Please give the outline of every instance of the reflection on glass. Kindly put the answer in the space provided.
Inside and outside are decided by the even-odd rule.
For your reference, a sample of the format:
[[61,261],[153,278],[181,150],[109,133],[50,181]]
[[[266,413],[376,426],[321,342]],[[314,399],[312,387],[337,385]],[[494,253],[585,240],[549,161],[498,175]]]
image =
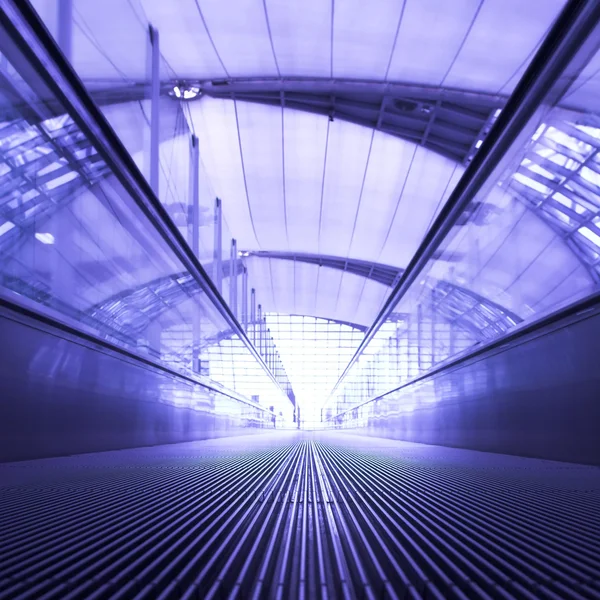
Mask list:
[[160,237],[78,126],[57,102],[48,103],[36,97],[34,89],[27,87],[13,69],[3,69],[2,112],[0,127],[0,284],[4,289],[47,307],[94,332],[98,336],[133,352],[146,355],[196,379],[215,385],[233,388],[247,397],[254,396],[263,407],[276,406],[290,420],[291,404],[204,294],[200,287],[165,241]]
[[[353,366],[326,404],[325,415],[332,423],[361,424],[382,410],[390,410],[396,394],[384,395],[451,358],[500,337],[515,327],[583,298],[597,290],[600,259],[600,116],[590,111],[567,108],[574,101],[570,96],[574,89],[579,106],[593,106],[598,100],[596,75],[575,80],[560,101],[551,106],[541,106],[505,158],[470,204],[412,286],[400,300],[391,315]],[[402,411],[410,410],[404,393]],[[413,399],[426,398],[428,394],[422,390]]]

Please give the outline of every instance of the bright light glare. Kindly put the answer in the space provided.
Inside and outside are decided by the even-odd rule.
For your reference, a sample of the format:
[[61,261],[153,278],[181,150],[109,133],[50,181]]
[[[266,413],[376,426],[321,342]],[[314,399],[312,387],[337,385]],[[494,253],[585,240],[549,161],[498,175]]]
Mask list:
[[179,99],[191,100],[197,97],[201,92],[200,86],[196,85],[190,85],[183,83],[181,83],[173,86],[172,95]]
[[51,245],[55,243],[55,239],[53,235],[49,233],[35,233],[35,238],[39,241],[44,244]]

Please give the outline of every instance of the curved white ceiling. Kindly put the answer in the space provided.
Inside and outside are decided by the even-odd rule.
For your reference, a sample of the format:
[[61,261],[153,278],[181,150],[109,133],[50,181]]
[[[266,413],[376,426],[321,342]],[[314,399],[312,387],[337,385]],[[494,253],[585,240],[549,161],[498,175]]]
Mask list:
[[[225,245],[229,236],[236,236],[239,250],[321,254],[406,267],[436,215],[464,171],[464,167],[425,148],[385,134],[343,121],[330,122],[327,117],[269,106],[205,98],[190,106],[190,119],[200,140],[201,180],[201,203],[208,213],[215,196],[221,197],[226,224]],[[524,317],[592,286],[591,277],[564,240],[526,206],[499,190],[484,198],[490,213],[484,224],[464,226],[449,247],[456,260],[438,261],[432,275],[473,291]],[[270,312],[311,315],[370,325],[390,290],[385,285],[340,271],[275,259],[251,258],[248,262],[251,286],[256,288],[258,301]],[[189,141],[184,134],[169,139],[165,129],[161,152],[161,196],[173,216],[173,205],[186,196],[175,192],[187,189]],[[114,124],[118,115],[130,115],[118,132],[138,162],[142,162],[141,137],[135,123],[136,107],[112,105],[106,114]],[[207,222],[201,231],[201,259],[212,261],[212,227]],[[162,120],[166,127],[174,127],[177,121],[172,115]],[[177,104],[166,102],[165,110],[177,111]],[[227,279],[223,295],[228,298]],[[184,216],[187,207],[177,209]]]
[[247,261],[250,286],[256,289],[256,296],[264,311],[285,314],[310,315],[328,319],[344,321],[368,327],[373,321],[390,291],[389,287],[367,278],[327,267],[285,260],[250,257]]
[[[154,0],[74,1],[73,65],[86,82],[145,80],[147,28],[151,22],[160,32],[161,78],[345,78],[395,82],[505,94],[512,90],[565,0],[390,0],[325,2],[321,0]],[[215,196],[222,198],[226,222],[240,249],[310,253],[352,258],[405,267],[464,170],[462,166],[427,149],[371,129],[314,114],[237,101],[206,98],[189,104],[188,119],[200,141],[202,202],[209,206]],[[563,241],[536,217],[520,208],[477,231],[479,260],[489,252],[490,284],[476,283],[477,291],[520,313],[571,286],[553,281],[559,269],[563,279],[577,278],[577,286],[587,285],[589,278]],[[328,269],[267,259],[250,259],[251,280],[267,310],[311,314],[370,325],[389,289],[370,280]],[[177,128],[176,104],[164,99],[161,110],[163,129],[161,200],[175,204],[187,184],[187,140]],[[104,108],[129,150],[141,161],[145,125],[139,103]],[[56,1],[34,0],[51,31],[56,31]],[[470,273],[458,273],[448,262],[443,276],[463,280],[469,288]],[[522,251],[515,257],[516,238]],[[595,85],[593,71],[587,85]]]
[[191,118],[200,141],[200,153],[204,173],[216,195],[221,198],[227,222],[241,249],[303,252],[332,255],[406,266],[432,220],[462,174],[463,168],[445,157],[412,143],[344,121],[331,121],[324,116],[250,103],[205,98],[190,106]]
[[[75,22],[73,46],[73,64],[84,78],[100,79],[105,78],[144,79],[146,69],[145,52],[148,23],[152,23],[160,32],[164,77],[203,78],[270,77],[299,77],[348,78],[407,82],[508,94],[515,86],[533,52],[563,5],[565,0],[396,0],[346,0],[337,2],[320,0],[158,0],[105,0],[101,2],[74,0]],[[51,31],[56,31],[56,2],[52,0],[34,0],[34,4]]]

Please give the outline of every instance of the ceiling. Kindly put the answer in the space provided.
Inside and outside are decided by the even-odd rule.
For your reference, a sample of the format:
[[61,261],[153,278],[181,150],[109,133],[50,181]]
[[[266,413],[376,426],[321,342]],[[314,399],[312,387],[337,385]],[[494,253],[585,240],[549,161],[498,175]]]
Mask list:
[[[199,138],[201,198],[208,213],[215,196],[222,199],[226,233],[246,252],[251,284],[266,311],[309,314],[368,326],[389,294],[388,282],[358,270],[327,268],[320,276],[318,263],[284,260],[283,254],[327,257],[344,264],[385,265],[398,271],[406,267],[565,2],[561,0],[409,0],[345,1],[233,0],[225,4],[218,0],[107,0],[102,3],[74,0],[72,64],[142,169],[150,108],[146,99],[148,25],[158,28],[161,54],[161,200],[172,209],[187,193],[189,138],[191,131]],[[454,260],[441,261],[437,275],[522,317],[574,285],[587,286],[593,278],[569,245],[522,203],[505,211],[512,198],[498,192],[488,201],[492,217],[463,229],[473,243]],[[56,3],[50,0],[32,2],[53,34],[57,33]],[[188,103],[172,98],[174,86],[197,88],[197,96]],[[209,222],[201,232],[201,260],[211,260]],[[493,278],[474,282],[472,276],[480,263],[492,264]],[[570,104],[582,104],[581,93],[569,96]],[[566,284],[555,282],[558,267]]]

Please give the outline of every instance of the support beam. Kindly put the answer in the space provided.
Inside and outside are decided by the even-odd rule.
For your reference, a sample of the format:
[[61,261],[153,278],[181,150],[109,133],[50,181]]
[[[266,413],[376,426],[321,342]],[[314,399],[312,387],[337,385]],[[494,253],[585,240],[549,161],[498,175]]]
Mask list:
[[200,247],[200,208],[199,185],[199,155],[198,138],[193,134],[190,139],[190,166],[189,177],[190,181],[189,204],[189,209],[190,213],[188,221],[189,231],[189,239],[192,250],[197,257],[199,257]]
[[159,171],[160,165],[159,161],[160,127],[160,113],[159,109],[160,105],[160,92],[161,88],[160,77],[160,58],[159,35],[158,30],[149,24],[148,35],[147,58],[147,79],[149,87],[150,107],[150,133],[149,146],[146,157],[148,160],[144,162],[147,179],[155,195],[159,198]]
[[[200,210],[199,187],[199,154],[198,139],[195,135],[191,135],[190,141],[189,202],[188,237],[193,254],[198,258],[200,251]],[[200,351],[202,339],[201,338],[201,322],[200,305],[195,305],[192,316],[192,370],[196,373],[201,373],[201,364]]]
[[261,355],[263,355],[262,342],[263,338],[262,333],[262,308],[261,304],[258,304],[257,317],[258,339],[258,350]]
[[252,341],[255,346],[256,344],[256,320],[257,322],[256,313],[256,293],[254,288],[251,288],[251,298],[250,321],[252,329]]
[[423,328],[422,317],[423,319],[422,310],[422,306],[420,303],[417,307],[417,364],[419,374],[423,369],[423,360],[422,362],[423,350],[422,346],[423,342]]
[[256,320],[256,293],[254,288],[252,288],[251,293],[251,321],[253,324]]
[[244,264],[242,275],[242,290],[241,309],[241,313],[242,325],[245,331],[248,332],[248,271],[246,266]]
[[220,198],[216,198],[215,202],[214,223],[214,238],[213,261],[213,281],[219,293],[222,293],[222,210],[222,206]]
[[435,308],[435,301],[434,292],[432,289],[431,294],[431,307],[430,311],[431,319],[431,366],[434,366],[436,362],[436,340],[437,314]]
[[235,239],[231,239],[231,244],[230,250],[229,273],[229,305],[236,319],[238,315],[237,298],[237,247],[237,243]]
[[73,21],[73,0],[58,0],[57,15],[57,38],[58,44],[63,54],[68,61],[72,62]]

